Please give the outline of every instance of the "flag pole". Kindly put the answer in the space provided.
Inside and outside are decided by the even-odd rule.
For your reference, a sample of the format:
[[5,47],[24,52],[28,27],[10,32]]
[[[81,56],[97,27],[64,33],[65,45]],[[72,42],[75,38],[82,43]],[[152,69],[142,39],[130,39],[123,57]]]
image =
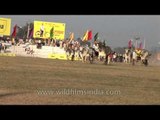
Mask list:
[[144,37],[144,42],[143,49],[145,49],[145,39]]
[[93,49],[93,38],[91,41],[91,46]]
[[28,23],[27,28],[28,26],[27,33],[27,40],[29,37],[30,25]]

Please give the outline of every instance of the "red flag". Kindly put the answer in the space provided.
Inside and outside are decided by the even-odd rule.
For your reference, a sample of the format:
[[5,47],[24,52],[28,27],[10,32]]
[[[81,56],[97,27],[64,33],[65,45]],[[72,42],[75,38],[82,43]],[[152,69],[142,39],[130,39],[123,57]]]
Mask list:
[[91,40],[92,38],[92,33],[91,29],[88,33],[88,40]]
[[87,30],[82,39],[82,41],[87,41],[92,39],[92,31],[91,30],[89,31]]
[[15,25],[13,29],[13,31],[12,36],[15,37],[16,35],[17,25]]
[[142,41],[139,45],[139,49],[142,49]]
[[132,41],[130,39],[128,43],[128,48],[131,48],[132,46]]

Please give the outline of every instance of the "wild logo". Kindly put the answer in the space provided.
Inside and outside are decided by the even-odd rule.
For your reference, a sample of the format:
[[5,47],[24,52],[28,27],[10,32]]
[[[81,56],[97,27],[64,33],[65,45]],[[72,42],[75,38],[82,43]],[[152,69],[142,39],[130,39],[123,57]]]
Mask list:
[[4,29],[4,25],[1,25],[0,23],[0,29]]
[[6,31],[7,21],[2,19],[0,19],[0,33],[4,33]]

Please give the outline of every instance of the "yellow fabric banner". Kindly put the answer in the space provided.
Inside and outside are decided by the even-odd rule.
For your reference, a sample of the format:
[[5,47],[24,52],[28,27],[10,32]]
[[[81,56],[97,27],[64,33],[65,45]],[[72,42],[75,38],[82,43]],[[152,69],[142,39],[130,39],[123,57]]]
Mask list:
[[10,35],[11,25],[11,19],[7,18],[0,18],[0,35],[5,35],[9,36]]
[[36,38],[43,38],[45,39],[50,38],[51,30],[53,27],[53,39],[60,40],[64,40],[65,36],[65,23],[48,22],[40,21],[34,21],[34,30],[33,37]]

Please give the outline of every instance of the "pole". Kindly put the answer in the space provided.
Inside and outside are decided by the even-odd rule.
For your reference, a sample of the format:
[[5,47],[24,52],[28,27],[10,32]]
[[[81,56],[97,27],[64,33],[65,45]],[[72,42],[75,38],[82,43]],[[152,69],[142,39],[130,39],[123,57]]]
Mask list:
[[144,37],[144,42],[143,49],[145,49],[145,39]]
[[29,38],[29,34],[30,28],[30,24],[27,24],[28,29],[27,30],[27,40]]
[[137,40],[135,40],[135,49],[137,49]]

